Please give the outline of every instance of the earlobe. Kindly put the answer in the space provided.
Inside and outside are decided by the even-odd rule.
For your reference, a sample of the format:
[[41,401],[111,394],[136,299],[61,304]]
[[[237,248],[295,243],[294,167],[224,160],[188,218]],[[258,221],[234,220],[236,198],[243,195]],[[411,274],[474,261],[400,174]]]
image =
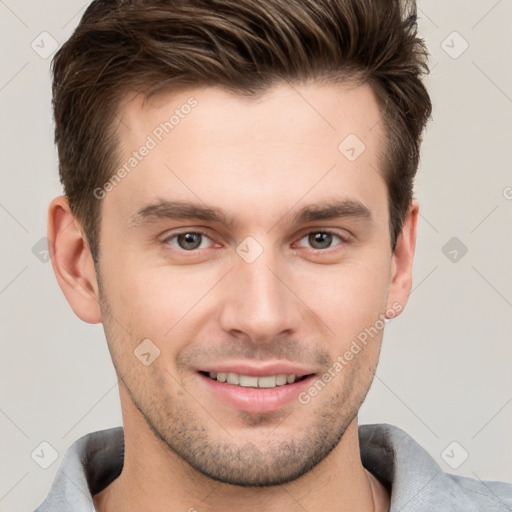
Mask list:
[[397,303],[401,305],[401,312],[405,307],[412,289],[412,273],[417,231],[417,223],[419,211],[418,201],[412,201],[405,217],[401,234],[398,238],[396,246],[392,256],[390,278],[391,276],[388,298],[388,308],[391,308],[393,304]]
[[102,322],[96,274],[92,257],[87,241],[79,222],[72,213],[67,198],[63,196],[58,196],[50,203],[48,214],[48,238],[50,246],[53,247],[52,264],[58,283],[75,314],[84,321],[90,323],[98,323]]

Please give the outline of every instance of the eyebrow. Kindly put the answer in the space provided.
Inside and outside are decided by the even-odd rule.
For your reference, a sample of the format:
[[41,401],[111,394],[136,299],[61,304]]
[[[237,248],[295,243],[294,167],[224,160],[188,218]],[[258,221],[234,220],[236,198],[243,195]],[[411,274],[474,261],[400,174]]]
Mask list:
[[236,223],[232,217],[228,217],[222,209],[183,201],[171,201],[161,200],[156,203],[145,206],[136,212],[131,218],[130,223],[132,227],[140,227],[149,223],[164,219],[189,220],[201,220],[209,222],[215,222],[223,224],[231,228],[235,227]]
[[[234,218],[228,215],[220,208],[182,201],[173,201],[161,200],[155,203],[145,206],[137,211],[130,219],[130,226],[137,228],[164,219],[187,220],[200,220],[208,222],[214,222],[222,224],[233,230],[238,224]],[[287,218],[290,223],[294,225],[315,221],[342,218],[352,218],[368,220],[372,220],[372,214],[368,207],[356,200],[349,199],[327,201],[320,204],[306,205],[293,215],[289,212],[279,219]]]
[[370,209],[360,202],[355,200],[347,199],[341,200],[333,201],[318,205],[308,205],[299,210],[291,219],[292,223],[299,224],[313,221],[334,219],[347,217],[372,220],[372,215]]

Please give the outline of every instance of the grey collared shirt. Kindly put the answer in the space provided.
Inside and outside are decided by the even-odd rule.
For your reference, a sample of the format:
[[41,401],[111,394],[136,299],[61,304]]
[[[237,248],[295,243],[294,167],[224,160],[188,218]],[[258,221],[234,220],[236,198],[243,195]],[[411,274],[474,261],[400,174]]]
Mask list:
[[[495,481],[483,481],[445,473],[427,451],[405,432],[397,427],[387,424],[359,425],[359,435],[361,458],[364,467],[374,475],[390,490],[391,496],[390,512],[512,512],[512,484]],[[124,432],[122,426],[90,433],[76,441],[66,452],[46,499],[34,512],[95,512],[92,496],[105,488],[121,474],[124,457]]]

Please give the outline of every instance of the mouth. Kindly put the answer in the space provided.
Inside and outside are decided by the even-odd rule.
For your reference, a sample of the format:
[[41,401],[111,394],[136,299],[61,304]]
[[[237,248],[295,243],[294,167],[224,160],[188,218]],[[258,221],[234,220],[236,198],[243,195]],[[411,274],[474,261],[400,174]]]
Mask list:
[[[313,383],[316,373],[285,373],[286,369],[269,369],[264,370],[247,369],[241,373],[230,371],[210,371],[211,369],[197,371],[200,384],[210,398],[213,404],[220,400],[221,404],[240,411],[260,414],[277,411],[287,406],[300,405],[298,395]],[[290,372],[293,368],[287,368]]]
[[250,388],[266,388],[266,389],[289,385],[306,379],[310,375],[282,374],[259,376],[245,375],[231,372],[227,373],[221,372],[212,372],[200,371],[201,374],[215,381],[241,387]]

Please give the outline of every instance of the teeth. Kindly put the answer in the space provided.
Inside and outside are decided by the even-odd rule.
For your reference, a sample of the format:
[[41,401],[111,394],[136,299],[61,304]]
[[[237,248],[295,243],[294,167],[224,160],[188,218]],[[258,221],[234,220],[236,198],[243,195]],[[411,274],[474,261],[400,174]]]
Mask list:
[[280,374],[276,376],[276,383],[279,387],[279,385],[283,385],[287,383],[287,375],[285,374]]
[[254,376],[250,376],[240,375],[239,380],[239,382],[240,386],[245,387],[258,387],[258,377]]
[[239,383],[239,375],[235,373],[228,373],[227,376],[227,383],[232,384],[238,385]]
[[267,376],[263,377],[259,377],[258,380],[258,387],[263,388],[271,388],[276,387],[276,376]]
[[267,388],[275,388],[273,387],[294,383],[298,377],[293,374],[281,374],[270,376],[265,376],[261,377],[242,375],[235,373],[209,372],[209,377],[220,382],[226,382],[233,385],[238,385],[242,387]]

